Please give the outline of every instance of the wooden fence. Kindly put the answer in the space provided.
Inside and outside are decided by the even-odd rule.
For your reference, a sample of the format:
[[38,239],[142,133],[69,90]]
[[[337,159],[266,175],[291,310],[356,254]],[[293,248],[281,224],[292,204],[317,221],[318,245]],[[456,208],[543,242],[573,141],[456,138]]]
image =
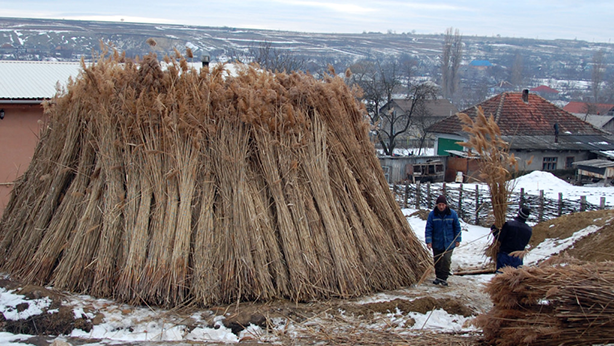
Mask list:
[[[432,209],[438,195],[445,195],[448,201],[448,205],[457,212],[459,216],[467,223],[484,226],[488,226],[493,223],[492,206],[487,186],[483,185],[472,184],[453,186],[448,186],[444,183],[415,183],[417,184],[393,185],[393,190],[402,208]],[[565,199],[563,193],[559,193],[558,199],[545,198],[543,189],[539,195],[526,194],[522,188],[520,192],[512,194],[508,206],[507,217],[511,218],[515,216],[520,205],[527,205],[531,207],[531,213],[528,222],[536,223],[555,218],[570,213],[612,208],[606,204],[605,197],[601,197],[599,205],[588,203],[584,195],[578,200]]]

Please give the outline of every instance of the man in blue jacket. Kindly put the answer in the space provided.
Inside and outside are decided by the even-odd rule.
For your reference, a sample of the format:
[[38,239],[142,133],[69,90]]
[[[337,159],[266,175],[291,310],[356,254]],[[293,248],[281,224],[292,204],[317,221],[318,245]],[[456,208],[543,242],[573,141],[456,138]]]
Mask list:
[[448,207],[446,196],[441,195],[437,198],[435,208],[429,214],[425,229],[425,241],[429,249],[432,249],[434,258],[436,278],[433,284],[437,285],[448,286],[447,279],[450,274],[451,256],[455,247],[459,246],[461,239],[461,228],[457,213]]

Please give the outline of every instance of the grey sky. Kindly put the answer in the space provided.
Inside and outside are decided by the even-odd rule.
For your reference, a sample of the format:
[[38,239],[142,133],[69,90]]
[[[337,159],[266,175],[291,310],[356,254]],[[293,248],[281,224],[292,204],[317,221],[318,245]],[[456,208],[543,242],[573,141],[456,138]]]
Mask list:
[[200,1],[185,2],[150,0],[127,1],[109,0],[103,2],[60,0],[34,0],[6,1],[0,0],[1,17],[23,17],[103,20],[197,25],[313,32],[358,33],[365,31],[384,32],[390,31],[398,33],[414,31],[423,34],[443,33],[447,27],[458,28],[463,35],[522,37],[550,39],[575,39],[607,43],[614,38],[614,29],[610,18],[614,11],[614,0],[518,0],[514,1],[500,0],[463,0],[401,1],[397,0],[381,1],[343,0],[286,0]]

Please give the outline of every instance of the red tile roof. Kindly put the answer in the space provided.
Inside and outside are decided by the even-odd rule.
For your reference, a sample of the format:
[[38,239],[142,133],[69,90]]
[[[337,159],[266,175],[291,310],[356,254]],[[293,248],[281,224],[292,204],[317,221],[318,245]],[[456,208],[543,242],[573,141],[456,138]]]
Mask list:
[[[494,116],[503,136],[535,136],[554,135],[554,124],[558,122],[559,134],[588,135],[605,135],[605,132],[580,119],[572,114],[554,105],[538,95],[529,93],[527,104],[522,99],[522,92],[505,92],[461,112],[475,119],[477,106],[481,106],[486,116]],[[428,128],[428,132],[454,134],[463,134],[461,121],[456,114],[434,124]]]
[[552,88],[545,85],[540,85],[540,86],[533,88],[530,89],[531,92],[544,93],[558,93],[560,92]]
[[[585,102],[571,101],[566,105],[563,109],[571,113],[586,114],[588,109],[587,107],[589,104]],[[598,103],[600,104],[589,105],[591,106],[595,106],[595,112],[590,112],[596,114],[605,115],[614,108],[614,104],[610,104]]]

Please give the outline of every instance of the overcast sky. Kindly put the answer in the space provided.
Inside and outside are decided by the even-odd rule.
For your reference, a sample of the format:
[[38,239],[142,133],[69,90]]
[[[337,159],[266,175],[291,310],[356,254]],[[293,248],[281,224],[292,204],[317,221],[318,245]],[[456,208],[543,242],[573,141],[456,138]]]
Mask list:
[[413,32],[421,34],[443,33],[447,27],[458,28],[463,35],[520,37],[547,39],[574,39],[609,43],[614,37],[614,28],[611,17],[614,13],[614,0],[480,0],[382,1],[340,0],[245,0],[173,1],[147,0],[130,1],[108,0],[104,1],[72,0],[0,0],[1,17],[22,17],[119,21],[217,26],[327,33],[396,32]]

